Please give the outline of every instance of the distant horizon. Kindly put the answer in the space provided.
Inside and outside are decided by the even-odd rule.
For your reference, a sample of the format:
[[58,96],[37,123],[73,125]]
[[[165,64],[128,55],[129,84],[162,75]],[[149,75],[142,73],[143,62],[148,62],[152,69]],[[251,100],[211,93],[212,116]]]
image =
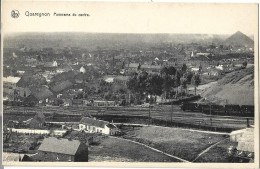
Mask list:
[[[53,34],[51,33],[59,34],[63,34],[67,33],[72,34],[70,33],[81,34],[118,34],[124,34],[141,35],[210,35],[229,36],[235,34],[236,32],[240,32],[242,31],[236,31],[232,33],[150,33],[134,32],[136,33],[127,32],[121,33],[123,32],[118,33],[120,32],[84,32],[70,31],[54,32],[56,31],[50,32],[52,31],[40,32],[33,31],[29,32],[7,32],[3,35],[10,36],[8,35],[23,34]],[[242,32],[244,34],[249,37],[254,37],[254,35],[253,33],[249,34]]]

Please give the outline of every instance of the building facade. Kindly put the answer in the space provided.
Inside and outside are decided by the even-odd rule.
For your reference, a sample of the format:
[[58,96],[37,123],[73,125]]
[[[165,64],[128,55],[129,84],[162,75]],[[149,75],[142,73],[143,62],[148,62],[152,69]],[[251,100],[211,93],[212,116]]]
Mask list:
[[83,117],[80,122],[79,127],[80,130],[85,130],[86,132],[95,133],[100,133],[108,135],[116,135],[119,131],[119,130],[115,125],[111,124],[108,122],[102,120],[98,120],[94,118],[84,117]]

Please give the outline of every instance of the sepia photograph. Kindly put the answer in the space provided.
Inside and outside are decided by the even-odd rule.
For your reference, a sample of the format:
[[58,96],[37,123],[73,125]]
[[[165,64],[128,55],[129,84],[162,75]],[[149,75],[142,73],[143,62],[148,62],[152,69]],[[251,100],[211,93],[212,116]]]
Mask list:
[[2,161],[4,165],[41,166],[97,166],[114,167],[118,166],[179,167],[252,167],[259,168],[258,55],[258,4],[251,3],[218,3],[124,2],[85,2],[9,1],[2,1],[2,48],[1,52],[2,108]]

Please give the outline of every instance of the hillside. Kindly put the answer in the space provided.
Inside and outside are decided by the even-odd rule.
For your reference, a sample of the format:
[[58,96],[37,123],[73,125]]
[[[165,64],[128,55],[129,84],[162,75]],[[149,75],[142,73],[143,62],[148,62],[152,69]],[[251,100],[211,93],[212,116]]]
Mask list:
[[222,42],[223,40],[227,38],[227,35],[219,35],[197,34],[138,34],[116,33],[82,33],[78,32],[58,33],[47,32],[43,33],[16,33],[4,36],[4,48],[15,48],[20,47],[20,48],[25,46],[29,48],[46,48],[50,47],[54,48],[73,47],[80,47],[85,48],[89,50],[94,50],[98,47],[103,49],[112,48],[118,49],[122,48],[126,48],[143,49],[147,47],[156,46],[158,47],[158,44],[165,43],[177,43],[175,44],[184,43],[199,43],[206,44]]
[[202,92],[201,95],[203,97],[208,101],[219,104],[226,104],[226,102],[229,104],[250,105],[254,105],[254,67],[244,69],[227,74],[226,76],[215,83],[213,84]]
[[239,31],[237,32],[229,37],[229,38],[226,39],[225,43],[226,45],[239,46],[253,47],[254,43],[254,41],[250,38],[241,32]]

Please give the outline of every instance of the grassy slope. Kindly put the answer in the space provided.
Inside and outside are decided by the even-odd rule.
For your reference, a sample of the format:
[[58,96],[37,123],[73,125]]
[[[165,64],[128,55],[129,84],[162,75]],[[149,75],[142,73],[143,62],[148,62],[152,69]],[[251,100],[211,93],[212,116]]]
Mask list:
[[229,105],[230,104],[251,105],[255,104],[254,103],[254,68],[252,67],[250,68],[244,69],[227,74],[224,78],[220,80],[209,88],[204,91],[201,95],[211,101],[220,104],[225,104],[227,99]]
[[180,162],[177,160],[167,156],[149,149],[143,146],[130,142],[129,141],[116,138],[106,137],[108,138],[104,138],[98,146],[93,146],[89,147],[89,161],[96,162],[103,162],[107,161],[114,162],[165,162],[163,161],[170,162]]
[[154,127],[144,127],[139,130],[128,132],[128,135],[137,141],[142,142],[160,150],[184,159],[191,161],[201,152],[207,148],[211,145],[225,138],[223,135],[219,135],[203,133],[194,131],[189,131],[176,128]]

